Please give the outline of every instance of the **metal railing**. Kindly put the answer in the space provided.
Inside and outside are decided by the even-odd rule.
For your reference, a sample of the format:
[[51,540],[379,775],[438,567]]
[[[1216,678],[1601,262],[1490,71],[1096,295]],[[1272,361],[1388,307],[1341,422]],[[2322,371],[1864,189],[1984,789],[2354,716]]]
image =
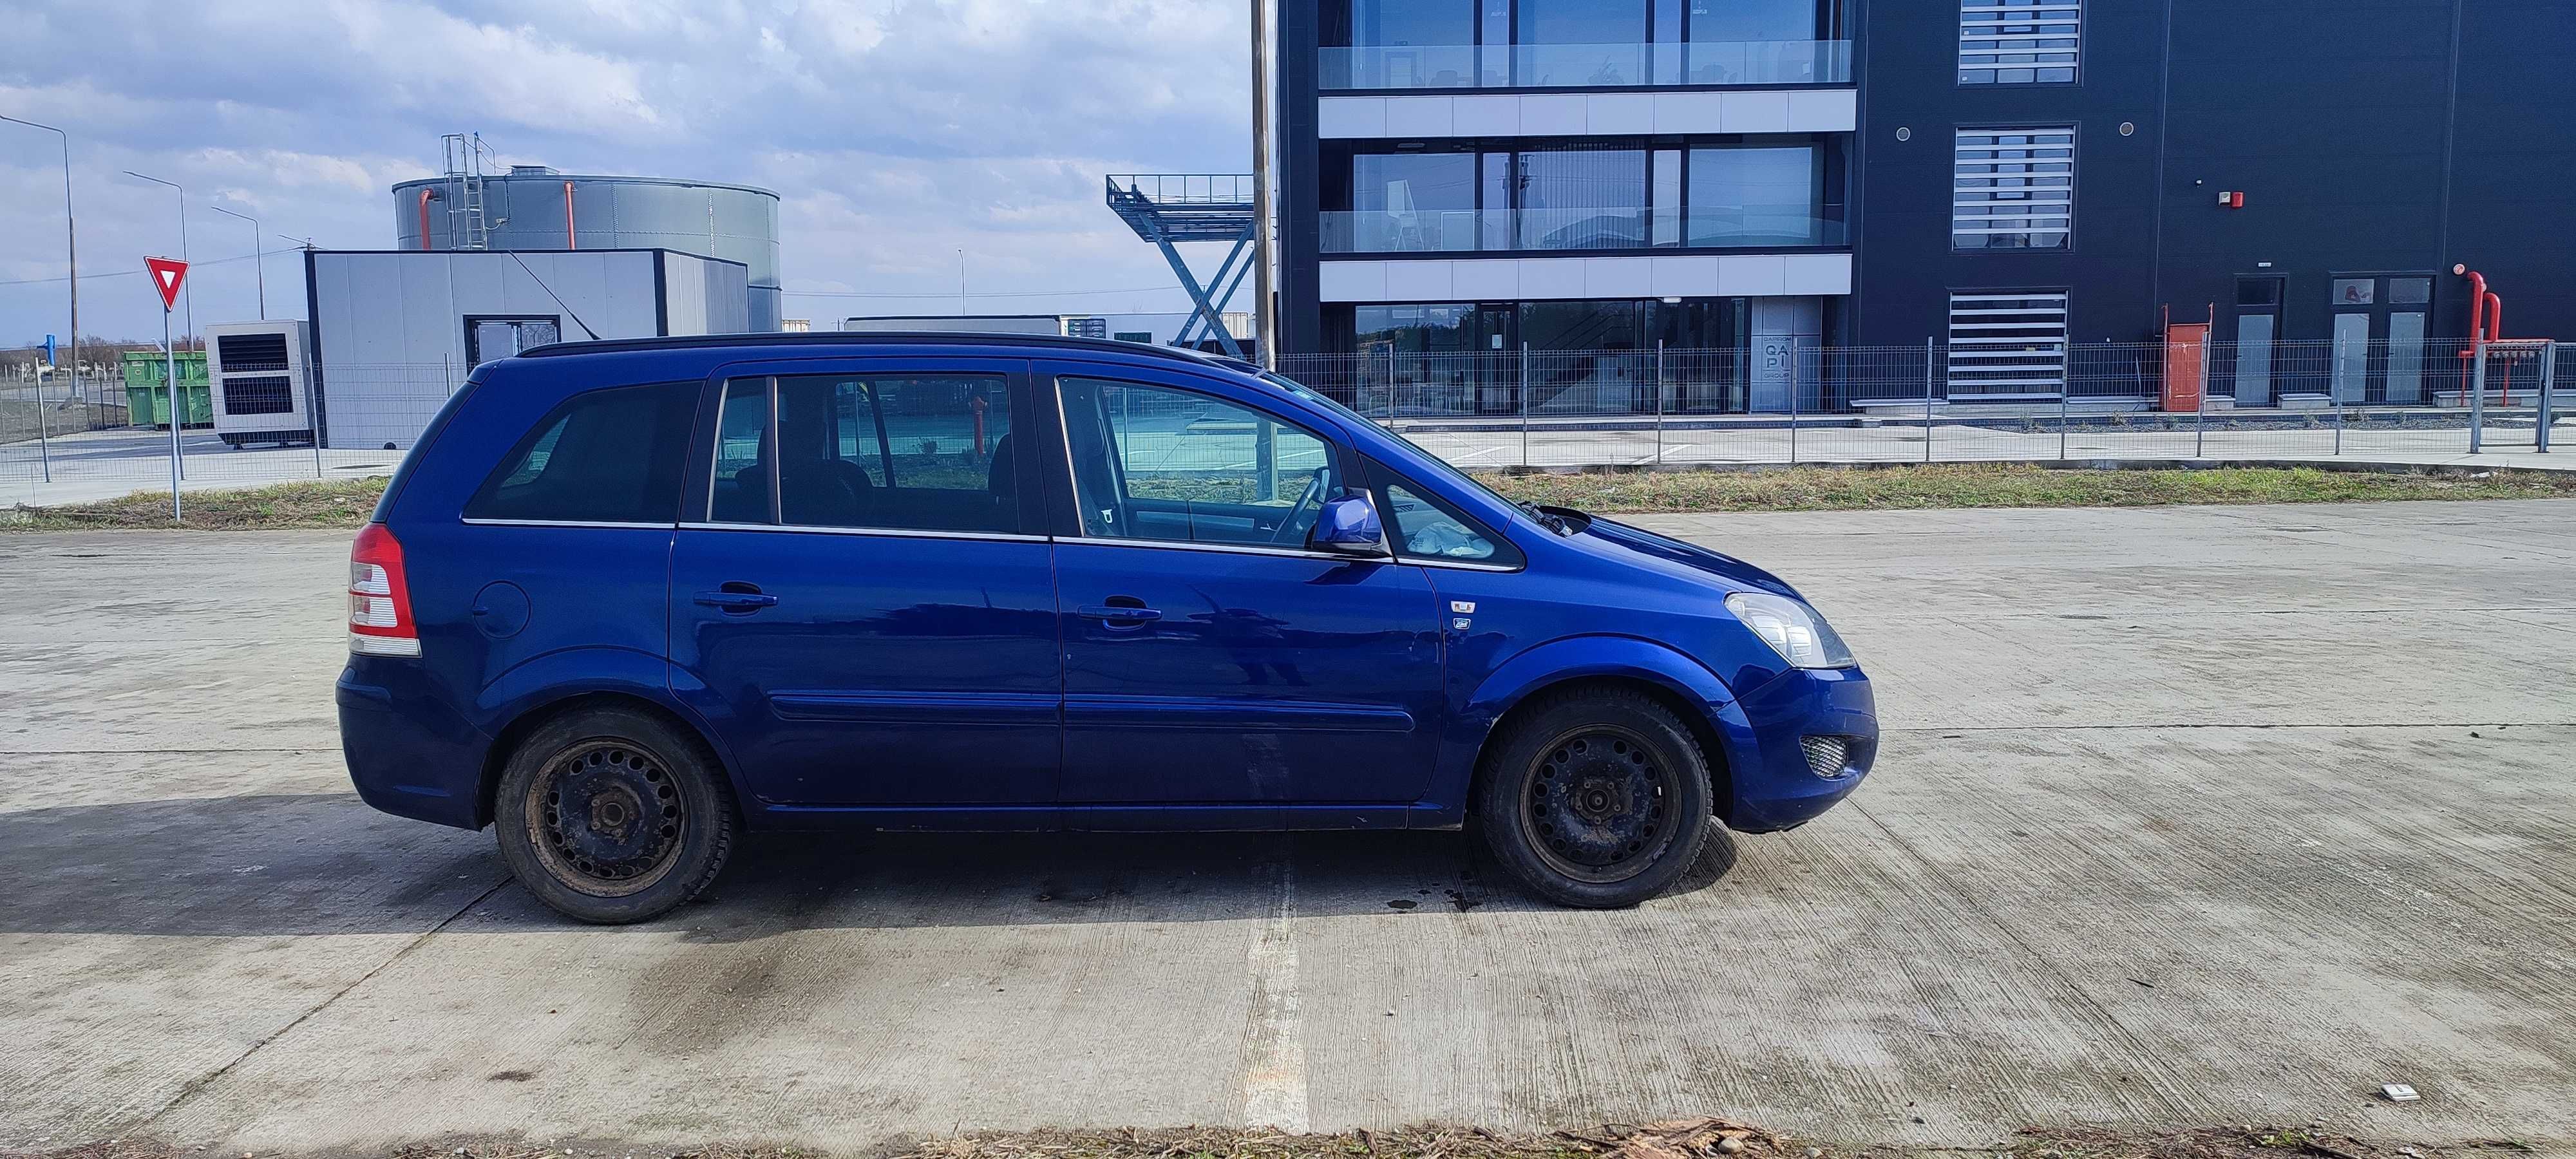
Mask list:
[[1847,246],[1849,233],[1839,211],[1824,212],[1803,201],[1793,204],[1671,207],[1596,207],[1465,210],[1331,211],[1320,213],[1320,251],[1326,253],[1407,253],[1672,248],[1732,248],[1775,249]]
[[1328,46],[1319,50],[1320,88],[1326,92],[1416,89],[1797,85],[1851,84],[1851,42],[1839,40],[1781,40],[1487,45]]

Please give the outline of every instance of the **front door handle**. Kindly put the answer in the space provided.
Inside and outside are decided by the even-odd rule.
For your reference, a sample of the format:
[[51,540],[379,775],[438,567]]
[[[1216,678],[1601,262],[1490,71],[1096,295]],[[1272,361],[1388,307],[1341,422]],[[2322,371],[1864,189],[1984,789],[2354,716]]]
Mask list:
[[745,613],[777,605],[779,601],[777,596],[763,593],[753,584],[737,581],[724,583],[717,591],[702,591],[695,594],[694,602],[700,605],[718,608],[728,612]]
[[1084,605],[1075,609],[1078,615],[1105,621],[1112,626],[1138,626],[1161,619],[1163,612],[1143,606],[1142,601],[1133,597],[1113,596],[1104,605]]

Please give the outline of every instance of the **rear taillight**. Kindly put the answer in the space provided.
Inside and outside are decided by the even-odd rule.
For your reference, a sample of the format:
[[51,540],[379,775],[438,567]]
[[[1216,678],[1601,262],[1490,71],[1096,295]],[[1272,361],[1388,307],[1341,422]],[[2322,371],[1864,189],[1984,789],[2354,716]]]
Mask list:
[[383,523],[370,523],[359,534],[351,551],[349,597],[349,647],[353,653],[388,656],[419,656],[420,644],[412,614],[400,545]]

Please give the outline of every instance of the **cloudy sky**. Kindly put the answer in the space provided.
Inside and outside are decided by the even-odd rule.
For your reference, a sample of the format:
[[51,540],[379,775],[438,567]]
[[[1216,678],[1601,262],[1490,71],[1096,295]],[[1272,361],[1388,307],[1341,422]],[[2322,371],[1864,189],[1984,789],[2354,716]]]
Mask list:
[[[1104,173],[1245,171],[1249,165],[1247,4],[1239,0],[1,0],[0,113],[68,129],[79,238],[83,332],[158,339],[158,305],[139,269],[145,253],[178,253],[177,195],[119,174],[129,169],[185,185],[198,324],[255,317],[251,226],[208,209],[215,204],[261,218],[273,249],[285,233],[331,248],[385,248],[393,242],[393,183],[435,171],[442,132],[480,131],[506,163],[546,163],[568,172],[686,177],[751,184],[779,191],[788,317],[954,311],[961,247],[973,293],[1049,291],[1049,295],[977,298],[979,312],[1078,312],[1187,308],[1167,266],[1100,203]],[[65,328],[61,155],[55,135],[0,122],[0,346],[17,346]],[[272,253],[265,264],[271,316],[302,315],[301,261]],[[1208,270],[1222,254],[1185,251]]]

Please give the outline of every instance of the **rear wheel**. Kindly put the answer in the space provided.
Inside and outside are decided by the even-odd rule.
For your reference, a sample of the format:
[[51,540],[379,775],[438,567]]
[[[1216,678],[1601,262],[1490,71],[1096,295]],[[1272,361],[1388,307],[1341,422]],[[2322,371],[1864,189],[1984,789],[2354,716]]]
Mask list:
[[1666,708],[1641,694],[1617,688],[1569,693],[1532,707],[1489,748],[1476,805],[1479,829],[1495,858],[1532,892],[1563,905],[1611,909],[1635,905],[1660,893],[1687,872],[1706,840],[1710,823],[1710,778],[1706,760],[1687,728]]
[[511,756],[495,793],[498,846],[515,877],[544,903],[569,917],[592,923],[627,923],[651,919],[687,901],[713,881],[729,854],[734,835],[734,806],[729,788],[702,742],[652,715],[628,709],[601,709],[570,714],[539,727]]

